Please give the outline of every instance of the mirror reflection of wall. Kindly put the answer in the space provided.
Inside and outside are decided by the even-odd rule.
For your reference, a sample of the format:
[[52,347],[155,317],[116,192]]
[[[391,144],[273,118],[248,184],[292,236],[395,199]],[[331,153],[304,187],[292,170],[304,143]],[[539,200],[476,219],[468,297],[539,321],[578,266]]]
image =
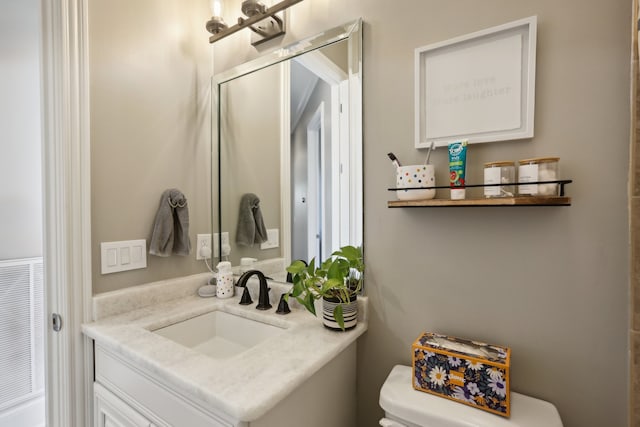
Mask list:
[[[218,84],[220,171],[220,230],[229,233],[230,255],[224,258],[237,265],[244,256],[260,260],[279,259],[286,265],[293,259],[324,259],[344,244],[361,245],[362,216],[361,195],[362,166],[361,153],[361,138],[360,21],[327,31],[329,37],[319,44],[305,47],[306,52],[287,60],[275,57],[272,62],[252,68],[252,62],[213,78]],[[263,250],[257,240],[252,246],[238,243],[238,226],[243,223],[240,207],[242,196],[249,193],[260,198],[260,212],[266,229],[278,232],[277,247]]]
[[251,73],[222,85],[220,90],[222,123],[221,130],[221,190],[224,201],[221,205],[222,228],[223,232],[229,232],[231,252],[229,259],[233,265],[238,265],[241,257],[254,257],[260,259],[281,257],[280,248],[261,250],[259,243],[252,246],[241,245],[237,243],[241,199],[244,194],[255,194],[260,200],[260,209],[265,227],[269,229],[280,229],[281,216],[280,173],[281,113],[281,88],[280,81],[281,65],[277,64],[255,73]]

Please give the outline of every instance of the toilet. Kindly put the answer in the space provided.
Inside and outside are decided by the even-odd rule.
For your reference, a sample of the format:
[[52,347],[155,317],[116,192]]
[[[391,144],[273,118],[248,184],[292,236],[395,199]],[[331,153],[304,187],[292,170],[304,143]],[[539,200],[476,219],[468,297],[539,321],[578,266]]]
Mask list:
[[416,390],[412,387],[412,367],[397,365],[391,371],[381,389],[379,403],[381,407],[385,412],[385,417],[380,420],[380,426],[387,427],[542,427],[562,427],[561,419],[555,406],[548,402],[514,392],[510,392],[511,406],[511,418],[506,418],[440,397]]

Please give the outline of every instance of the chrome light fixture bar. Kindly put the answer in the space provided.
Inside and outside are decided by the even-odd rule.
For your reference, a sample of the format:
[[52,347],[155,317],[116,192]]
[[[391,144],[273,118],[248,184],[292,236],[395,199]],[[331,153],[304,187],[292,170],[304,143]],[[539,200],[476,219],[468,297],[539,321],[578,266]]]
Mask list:
[[[283,19],[276,14],[304,0],[284,0],[268,8],[258,0],[245,0],[242,4],[242,11],[248,18],[239,17],[236,25],[228,27],[220,16],[214,16],[207,22],[206,27],[208,31],[213,35],[209,37],[209,42],[212,44],[244,28],[250,28],[256,34],[256,38],[250,43],[254,46],[279,36],[285,33],[285,24]],[[255,25],[261,23],[263,25]]]

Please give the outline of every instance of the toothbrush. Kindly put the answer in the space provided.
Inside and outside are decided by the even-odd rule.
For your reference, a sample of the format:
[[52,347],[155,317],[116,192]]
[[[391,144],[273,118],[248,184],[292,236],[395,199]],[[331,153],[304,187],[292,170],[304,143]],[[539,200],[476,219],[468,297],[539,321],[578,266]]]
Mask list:
[[402,165],[401,164],[395,155],[391,152],[389,154],[388,152],[388,157],[389,157],[396,168],[398,168]]
[[436,142],[432,141],[428,150],[425,162],[425,165],[429,164],[429,161],[432,150],[435,150],[435,143]]

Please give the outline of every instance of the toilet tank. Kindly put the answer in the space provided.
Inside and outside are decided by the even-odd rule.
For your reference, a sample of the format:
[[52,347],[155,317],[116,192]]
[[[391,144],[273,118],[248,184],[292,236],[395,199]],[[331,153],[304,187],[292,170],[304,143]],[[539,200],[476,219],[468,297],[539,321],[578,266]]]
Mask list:
[[412,386],[412,369],[408,366],[397,365],[393,368],[382,387],[380,393],[379,404],[385,412],[385,419],[381,420],[380,425],[391,427],[467,427],[471,426],[484,427],[562,427],[562,423],[557,410],[551,403],[511,391],[511,415],[508,419],[433,395],[415,390]]

